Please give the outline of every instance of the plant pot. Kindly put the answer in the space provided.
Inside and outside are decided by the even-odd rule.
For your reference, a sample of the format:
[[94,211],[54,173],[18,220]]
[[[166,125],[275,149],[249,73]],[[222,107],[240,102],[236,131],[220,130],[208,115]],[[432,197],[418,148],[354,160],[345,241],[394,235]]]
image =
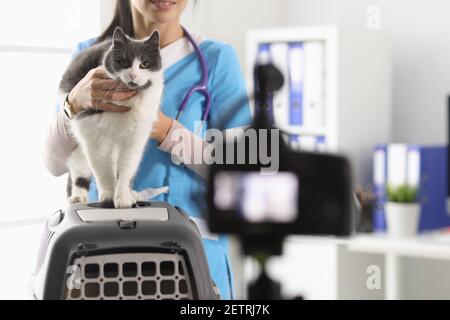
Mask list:
[[396,237],[404,237],[416,235],[418,232],[421,205],[417,203],[401,203],[387,202],[385,205],[385,210],[387,226],[387,231],[389,236]]

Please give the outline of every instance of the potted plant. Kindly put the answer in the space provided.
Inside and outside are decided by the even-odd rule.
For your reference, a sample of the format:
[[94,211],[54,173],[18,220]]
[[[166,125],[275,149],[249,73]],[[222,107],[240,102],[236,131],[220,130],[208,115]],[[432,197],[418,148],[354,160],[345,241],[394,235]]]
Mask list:
[[385,210],[388,235],[395,237],[411,236],[417,234],[418,230],[420,215],[420,209],[421,207],[417,200],[417,188],[406,185],[393,186],[389,185],[387,189],[387,193],[388,201],[385,205]]

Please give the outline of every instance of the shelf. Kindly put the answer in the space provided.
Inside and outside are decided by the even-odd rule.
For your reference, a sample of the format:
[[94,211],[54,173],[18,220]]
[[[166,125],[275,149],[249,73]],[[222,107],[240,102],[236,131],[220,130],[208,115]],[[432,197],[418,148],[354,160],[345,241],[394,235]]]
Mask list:
[[424,258],[442,260],[450,260],[450,233],[430,232],[407,238],[391,238],[385,234],[361,234],[348,238],[328,236],[289,236],[286,241],[292,243],[336,244],[337,245],[345,245],[349,251],[373,254],[395,254],[400,256],[409,257]]
[[299,126],[297,127],[293,126],[287,127],[276,125],[276,127],[280,129],[283,132],[289,134],[295,135],[314,136],[326,136],[328,135],[328,131],[324,128],[308,128]]
[[401,239],[394,239],[385,234],[361,235],[352,238],[347,245],[349,251],[380,254],[394,254],[399,256],[421,258],[444,260],[450,260],[450,234],[434,233],[426,233],[414,237]]

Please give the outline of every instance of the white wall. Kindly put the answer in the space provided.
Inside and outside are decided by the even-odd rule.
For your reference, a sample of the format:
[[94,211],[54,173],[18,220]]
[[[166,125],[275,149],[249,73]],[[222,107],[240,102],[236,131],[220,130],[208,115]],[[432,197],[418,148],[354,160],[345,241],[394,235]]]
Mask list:
[[57,210],[66,206],[66,177],[54,178],[44,166],[42,158],[43,145],[50,123],[54,118],[57,99],[57,89],[60,78],[70,59],[71,52],[76,43],[100,33],[99,2],[90,0],[0,1],[0,30],[6,30],[0,33],[0,69],[2,73],[0,80],[2,99],[3,115],[0,119],[0,147],[2,154],[0,173],[2,180],[0,191],[3,206],[0,218],[0,251],[3,257],[0,267],[0,299],[32,299],[28,285],[32,273],[34,269],[45,218]]
[[102,29],[106,28],[106,26],[108,26],[112,19],[115,7],[116,0],[100,0],[100,20],[102,27]]
[[208,36],[228,43],[234,46],[237,51],[243,65],[244,65],[245,47],[245,42],[246,32],[250,29],[260,28],[277,27],[282,24],[284,11],[284,0],[199,0],[197,7],[194,11],[187,10],[183,18],[183,23],[189,28],[200,31]]
[[423,143],[444,143],[446,139],[446,96],[450,91],[450,41],[445,40],[450,30],[448,15],[450,11],[450,1],[446,0],[325,0],[285,0],[286,25],[309,25],[336,24],[343,28],[372,32],[365,27],[368,16],[367,11],[368,5],[378,5],[381,10],[381,30],[387,32],[392,39],[393,59],[393,139],[400,142]]

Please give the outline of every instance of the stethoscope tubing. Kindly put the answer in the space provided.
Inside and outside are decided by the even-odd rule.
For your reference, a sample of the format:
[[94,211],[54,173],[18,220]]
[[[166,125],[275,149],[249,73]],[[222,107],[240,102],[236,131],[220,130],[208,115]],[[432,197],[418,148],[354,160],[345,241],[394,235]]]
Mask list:
[[211,96],[207,86],[208,84],[209,76],[206,61],[204,56],[197,44],[188,31],[183,27],[185,37],[186,37],[191,44],[196,54],[200,64],[201,72],[201,78],[200,83],[191,88],[187,93],[183,99],[176,117],[176,119],[178,122],[182,115],[185,110],[189,100],[194,93],[198,92],[205,96],[205,105],[204,110],[202,114],[201,120],[206,121],[208,117],[211,107]]

